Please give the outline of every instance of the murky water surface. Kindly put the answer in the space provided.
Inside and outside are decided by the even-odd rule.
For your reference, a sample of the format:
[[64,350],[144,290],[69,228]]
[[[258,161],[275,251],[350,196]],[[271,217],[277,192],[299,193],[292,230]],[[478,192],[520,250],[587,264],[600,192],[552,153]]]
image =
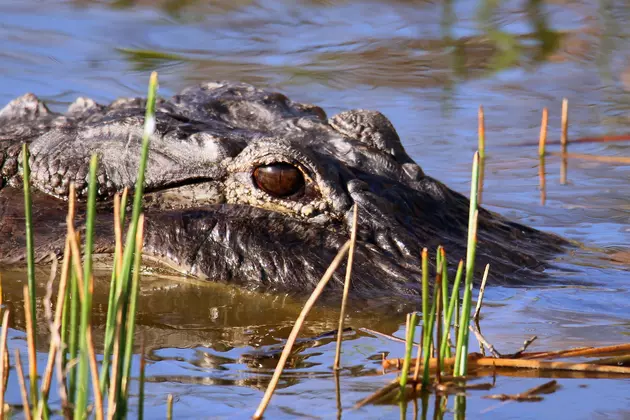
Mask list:
[[[570,99],[570,138],[630,133],[630,8],[625,1],[600,0],[460,1],[215,1],[4,1],[0,2],[0,100],[2,104],[26,92],[34,92],[59,111],[81,94],[105,102],[120,96],[144,95],[150,70],[159,70],[162,95],[169,95],[192,83],[216,79],[235,79],[282,91],[294,100],[321,105],[330,113],[357,107],[379,109],[393,121],[410,155],[430,174],[467,194],[471,159],[476,144],[477,106],[485,106],[488,150],[484,205],[513,219],[582,242],[586,248],[560,257],[553,274],[564,285],[555,287],[488,288],[482,322],[483,333],[500,351],[513,352],[531,335],[537,335],[536,350],[627,342],[630,336],[629,261],[601,257],[626,250],[630,241],[630,169],[625,165],[570,159],[567,185],[560,185],[558,158],[547,159],[547,202],[540,204],[536,145],[541,108],[550,109],[550,139],[559,140],[561,98]],[[175,417],[248,417],[262,395],[301,303],[283,296],[255,294],[219,285],[200,286],[146,281],[138,326],[149,351],[147,406],[149,418],[163,418],[167,394],[175,395]],[[334,342],[321,334],[335,328],[338,311],[323,307],[314,311],[302,336],[309,337],[292,358],[268,413],[270,418],[303,416],[332,417],[337,415],[332,369]],[[500,418],[622,418],[630,416],[630,380],[561,379],[561,389],[538,404],[500,403],[480,398],[488,392],[470,391],[466,415],[472,418],[488,415]],[[355,412],[349,407],[393,378],[379,375],[380,353],[401,354],[404,345],[356,331],[344,345],[341,396],[344,417],[377,418],[398,416],[397,406],[372,406]],[[347,323],[355,329],[365,327],[402,337],[404,316],[354,309]],[[571,152],[627,157],[630,142],[571,145]],[[519,392],[542,383],[544,379],[498,378],[498,392]],[[4,273],[5,298],[16,307],[23,274]],[[25,349],[20,320],[10,332],[10,346]],[[20,402],[12,378],[10,402]],[[103,310],[105,299],[102,290],[96,304]]]

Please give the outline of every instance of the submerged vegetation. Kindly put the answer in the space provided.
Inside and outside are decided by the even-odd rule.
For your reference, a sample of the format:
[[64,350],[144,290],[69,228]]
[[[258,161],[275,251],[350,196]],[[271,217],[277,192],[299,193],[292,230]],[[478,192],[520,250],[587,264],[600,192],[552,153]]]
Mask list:
[[[32,235],[28,153],[27,146],[23,147],[23,169],[27,254],[27,284],[24,288],[24,307],[28,348],[28,381],[25,376],[19,350],[12,357],[8,354],[7,335],[10,314],[8,309],[3,309],[0,345],[0,419],[7,411],[4,399],[11,361],[15,367],[22,397],[22,412],[25,418],[49,418],[60,415],[69,418],[119,419],[128,416],[131,374],[144,227],[143,202],[144,176],[149,148],[149,139],[154,129],[157,74],[153,73],[150,79],[140,162],[130,218],[126,218],[127,190],[114,198],[115,248],[101,361],[99,365],[93,340],[91,320],[94,277],[92,263],[96,206],[96,182],[98,158],[95,154],[91,159],[84,241],[74,226],[75,208],[73,186],[70,193],[65,246],[57,287],[56,304],[52,305],[53,287],[57,273],[57,261],[53,262],[44,300],[45,314],[50,339],[47,363],[40,380],[36,360],[36,309],[34,248]],[[483,111],[479,110],[479,150],[473,157],[466,261],[459,260],[453,282],[449,282],[449,266],[446,249],[438,247],[435,257],[435,280],[431,291],[429,275],[429,249],[422,250],[421,316],[414,312],[408,315],[404,358],[383,360],[383,369],[400,369],[400,377],[372,395],[357,403],[355,409],[376,401],[394,401],[399,403],[404,416],[408,397],[421,396],[423,413],[427,413],[428,395],[435,394],[435,416],[439,418],[446,412],[448,395],[455,395],[454,413],[459,417],[465,415],[465,390],[491,388],[494,384],[468,384],[474,377],[501,373],[501,369],[535,369],[589,372],[600,374],[629,375],[630,345],[545,352],[526,353],[526,349],[536,338],[529,339],[522,349],[511,355],[501,355],[484,339],[479,326],[479,316],[485,283],[490,267],[486,267],[476,308],[471,320],[477,229],[478,205],[481,199],[485,148]],[[307,316],[335,271],[347,255],[348,261],[340,313],[335,362],[333,368],[338,385],[346,303],[350,289],[352,261],[356,239],[358,209],[355,205],[351,237],[342,247],[303,308],[290,334],[266,392],[253,418],[261,418],[270,402],[294,343]],[[554,392],[557,382],[551,381],[519,394],[489,396],[500,400],[535,401],[541,398],[538,394]],[[143,419],[144,407],[145,358],[141,350],[137,416]],[[563,363],[550,360],[569,357],[593,357],[615,355],[588,363]],[[547,114],[544,109],[539,154],[544,166]],[[49,398],[54,374],[61,406],[50,404]],[[469,352],[471,330],[480,343],[482,354]],[[563,153],[566,154],[566,101],[563,105]],[[168,395],[167,418],[173,417],[173,398]],[[420,325],[420,344],[413,340]],[[123,246],[123,234],[127,220],[127,235]],[[493,357],[484,357],[486,347]],[[418,350],[414,360],[412,352],[416,346]],[[414,397],[414,410],[419,409]]]

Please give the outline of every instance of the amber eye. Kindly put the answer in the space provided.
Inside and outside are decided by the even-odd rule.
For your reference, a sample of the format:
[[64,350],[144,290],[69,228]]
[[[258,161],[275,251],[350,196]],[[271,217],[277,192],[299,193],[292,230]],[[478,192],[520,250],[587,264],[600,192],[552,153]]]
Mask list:
[[292,195],[298,192],[304,187],[305,183],[304,178],[300,170],[294,166],[286,163],[272,163],[274,164],[260,166],[255,169],[253,175],[256,185],[265,192],[275,197],[284,198]]

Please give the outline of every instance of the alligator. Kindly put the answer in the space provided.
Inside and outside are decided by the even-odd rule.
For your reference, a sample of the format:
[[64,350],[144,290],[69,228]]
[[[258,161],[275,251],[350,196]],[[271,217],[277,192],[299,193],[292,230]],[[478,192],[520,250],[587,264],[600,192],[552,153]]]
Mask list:
[[[393,125],[380,111],[349,110],[329,118],[319,106],[294,102],[281,93],[262,90],[245,83],[211,82],[188,88],[168,99],[159,99],[156,106],[156,127],[151,139],[145,183],[146,226],[143,255],[145,263],[196,278],[226,282],[254,289],[306,292],[312,289],[350,234],[354,204],[359,216],[352,284],[354,296],[416,295],[419,291],[422,249],[443,246],[451,263],[465,257],[469,215],[469,199],[426,174],[406,152]],[[0,264],[23,264],[25,256],[25,233],[22,189],[22,143],[29,144],[36,260],[42,261],[62,255],[65,238],[65,217],[70,184],[74,183],[78,200],[86,200],[90,156],[95,152],[99,158],[97,185],[98,209],[95,252],[104,258],[114,251],[112,198],[126,187],[132,188],[137,178],[146,101],[141,98],[121,98],[106,106],[80,97],[62,114],[50,111],[35,95],[27,94],[10,102],[0,113]],[[489,262],[491,282],[516,286],[545,276],[543,272],[553,258],[567,248],[565,239],[508,220],[480,207],[476,264],[481,269]],[[338,272],[328,288],[333,291],[342,288],[344,273]]]

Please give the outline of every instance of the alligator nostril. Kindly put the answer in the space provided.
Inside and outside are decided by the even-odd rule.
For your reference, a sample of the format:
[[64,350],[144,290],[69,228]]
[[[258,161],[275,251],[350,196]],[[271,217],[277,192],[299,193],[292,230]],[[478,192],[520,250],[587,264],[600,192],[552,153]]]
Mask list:
[[256,168],[253,173],[253,177],[255,182],[258,187],[267,193],[275,197],[282,198],[291,196],[299,192],[304,187],[305,183],[304,178],[300,170],[294,166],[286,163],[275,163],[268,165],[263,165]]

